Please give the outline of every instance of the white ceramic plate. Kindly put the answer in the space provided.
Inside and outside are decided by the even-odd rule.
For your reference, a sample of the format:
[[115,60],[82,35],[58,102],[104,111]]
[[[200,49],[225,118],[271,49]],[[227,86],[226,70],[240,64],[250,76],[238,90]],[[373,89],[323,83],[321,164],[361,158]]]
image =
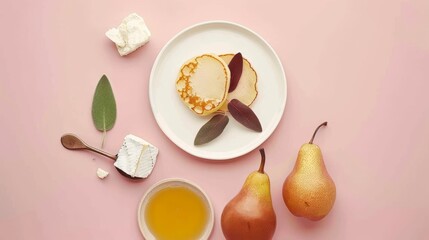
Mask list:
[[[269,44],[256,33],[238,24],[222,21],[212,21],[198,24],[190,27],[179,33],[168,42],[160,52],[152,68],[149,85],[149,97],[153,113],[157,122],[161,129],[176,145],[192,155],[206,159],[221,160],[235,158],[252,151],[265,141],[273,132],[277,126],[283,114],[286,102],[287,92],[286,79],[282,65],[277,55]],[[175,82],[181,66],[189,59],[195,56],[206,53],[224,54],[241,52],[244,58],[248,59],[258,74],[258,96],[251,107],[260,120],[263,128],[262,133],[254,132],[242,126],[231,117],[229,122],[222,134],[211,142],[200,146],[193,146],[194,139],[198,131],[212,116],[200,117],[195,114],[182,103],[176,91]]]

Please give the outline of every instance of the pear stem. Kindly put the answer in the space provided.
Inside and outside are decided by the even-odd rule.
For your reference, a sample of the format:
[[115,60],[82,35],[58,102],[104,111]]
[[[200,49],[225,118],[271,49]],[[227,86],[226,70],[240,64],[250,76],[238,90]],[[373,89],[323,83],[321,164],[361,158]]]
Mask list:
[[264,148],[260,148],[262,149],[259,149],[261,156],[261,161],[260,166],[258,170],[259,173],[264,173],[265,157],[265,153]]
[[316,128],[316,129],[309,143],[309,144],[313,144],[313,141],[315,137],[317,132],[318,132],[319,128],[321,128],[323,126],[327,126],[327,123],[329,122],[325,122],[321,124]]

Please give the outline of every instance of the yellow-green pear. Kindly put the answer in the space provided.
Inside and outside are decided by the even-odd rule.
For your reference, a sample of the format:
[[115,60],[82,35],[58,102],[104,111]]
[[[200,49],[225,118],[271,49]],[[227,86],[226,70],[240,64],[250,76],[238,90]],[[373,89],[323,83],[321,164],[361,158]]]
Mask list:
[[299,151],[295,165],[292,171],[286,179],[283,185],[283,191],[282,193],[284,201],[287,207],[293,215],[316,221],[325,217],[330,211],[334,204],[336,196],[336,187],[326,168],[323,158],[321,150],[317,145],[312,143],[316,134],[320,127],[328,125],[325,121],[316,129],[309,143],[302,145]]

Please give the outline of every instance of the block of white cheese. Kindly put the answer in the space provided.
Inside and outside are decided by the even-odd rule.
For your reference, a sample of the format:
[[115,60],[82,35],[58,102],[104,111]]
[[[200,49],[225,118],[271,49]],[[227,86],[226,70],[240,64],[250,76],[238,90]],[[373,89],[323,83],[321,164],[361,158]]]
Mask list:
[[97,176],[101,179],[103,179],[108,176],[109,172],[106,171],[100,168],[98,168],[97,171]]
[[123,144],[120,150],[119,149],[118,157],[114,165],[115,166],[120,169],[127,174],[133,177],[146,178],[150,175],[155,165],[158,153],[158,148],[140,138],[130,134],[125,137]]
[[118,51],[121,56],[127,55],[142,46],[149,41],[151,34],[142,17],[141,17],[135,13],[133,13],[123,19],[118,28],[114,28],[110,29],[105,33],[107,37],[115,43]]

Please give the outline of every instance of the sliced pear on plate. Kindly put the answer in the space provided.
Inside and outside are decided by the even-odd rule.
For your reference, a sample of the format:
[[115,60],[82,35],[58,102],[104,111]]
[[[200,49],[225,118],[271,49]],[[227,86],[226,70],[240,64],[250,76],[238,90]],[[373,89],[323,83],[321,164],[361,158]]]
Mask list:
[[[253,68],[248,60],[243,57],[243,67],[242,74],[237,86],[234,91],[228,93],[226,103],[221,106],[220,110],[228,111],[227,103],[233,99],[236,99],[248,106],[252,104],[258,95],[257,84],[258,77],[256,72]],[[228,64],[229,64],[235,54],[225,54],[218,56],[222,59]]]
[[227,63],[215,54],[204,54],[188,60],[181,68],[176,83],[176,89],[181,99],[192,111],[201,116],[208,115],[215,112],[224,105],[227,99],[231,75]]

